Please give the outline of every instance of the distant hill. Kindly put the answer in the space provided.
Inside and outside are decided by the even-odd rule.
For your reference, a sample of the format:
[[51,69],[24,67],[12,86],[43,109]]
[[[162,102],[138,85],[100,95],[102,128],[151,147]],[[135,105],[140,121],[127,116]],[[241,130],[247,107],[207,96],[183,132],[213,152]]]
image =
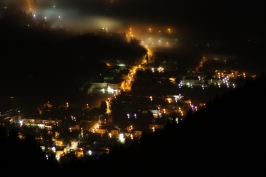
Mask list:
[[1,84],[1,94],[29,95],[36,94],[35,97],[63,94],[64,95],[72,92],[78,92],[80,86],[83,86],[84,83],[106,69],[106,65],[100,61],[104,59],[112,58],[124,60],[133,59],[132,62],[146,54],[146,49],[142,47],[137,39],[131,39],[129,42],[122,34],[108,33],[103,34],[97,33],[93,33],[74,36],[65,29],[51,29],[49,23],[45,21],[36,21],[31,14],[26,14],[22,12],[9,12],[4,12],[0,20],[0,46],[1,50],[0,54],[1,76],[0,74]]

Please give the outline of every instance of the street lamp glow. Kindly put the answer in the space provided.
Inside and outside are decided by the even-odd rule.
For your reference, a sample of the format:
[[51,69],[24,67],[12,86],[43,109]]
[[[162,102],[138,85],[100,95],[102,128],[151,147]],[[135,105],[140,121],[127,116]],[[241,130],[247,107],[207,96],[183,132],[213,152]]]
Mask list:
[[119,139],[121,143],[125,143],[125,141],[124,134],[122,132],[119,136]]

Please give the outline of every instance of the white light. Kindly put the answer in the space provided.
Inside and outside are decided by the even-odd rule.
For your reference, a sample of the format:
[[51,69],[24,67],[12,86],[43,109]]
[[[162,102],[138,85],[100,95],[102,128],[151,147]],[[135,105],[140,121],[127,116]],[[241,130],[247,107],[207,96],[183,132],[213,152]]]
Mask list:
[[89,155],[92,155],[92,151],[90,150],[88,151]]
[[60,158],[60,154],[57,154],[56,157],[56,158],[59,162]]
[[112,92],[113,94],[113,89],[108,86],[107,90],[108,92]]
[[124,143],[125,141],[124,134],[122,132],[119,136],[119,139],[121,143]]

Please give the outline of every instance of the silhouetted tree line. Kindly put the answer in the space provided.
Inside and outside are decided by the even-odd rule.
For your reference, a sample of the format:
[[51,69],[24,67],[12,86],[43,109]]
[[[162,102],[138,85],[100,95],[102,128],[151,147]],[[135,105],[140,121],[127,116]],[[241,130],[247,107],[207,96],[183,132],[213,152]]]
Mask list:
[[57,171],[59,166],[56,160],[54,155],[49,155],[49,159],[47,160],[46,154],[42,151],[35,139],[35,137],[29,134],[25,138],[25,140],[19,140],[18,133],[16,129],[11,129],[9,132],[4,126],[0,125],[0,166],[2,174],[15,175],[15,174],[19,175],[34,174],[38,175],[40,172],[45,175],[52,173]]

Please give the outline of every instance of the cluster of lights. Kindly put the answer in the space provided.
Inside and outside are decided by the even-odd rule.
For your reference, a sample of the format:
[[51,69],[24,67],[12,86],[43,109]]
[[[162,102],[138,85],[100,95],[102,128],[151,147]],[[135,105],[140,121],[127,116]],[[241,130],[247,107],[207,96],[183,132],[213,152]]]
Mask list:
[[104,89],[103,87],[102,91],[103,93],[107,92],[108,93],[112,93],[112,94],[120,92],[119,90],[113,89],[112,88],[108,86],[107,89]]
[[[135,112],[133,115],[136,120],[137,118],[137,114]],[[128,112],[127,114],[127,118],[129,119],[130,118],[130,114]]]
[[99,129],[99,124],[98,123],[92,128],[92,132],[95,133],[96,133],[97,129]]
[[[157,70],[159,72],[164,72],[164,68],[162,67],[158,67]],[[155,72],[155,68],[151,68],[152,72],[154,73]]]
[[183,112],[183,111],[180,106],[178,109],[178,111],[182,117],[184,115]]
[[179,84],[178,85],[180,89],[183,85],[183,82],[181,80]]
[[[225,76],[225,78],[223,73],[218,73],[218,78],[221,79],[222,82],[221,83],[217,83],[217,85],[220,89],[221,85],[222,84],[223,84],[227,86],[228,89],[230,85],[229,76]],[[233,83],[232,82],[232,86],[234,89],[236,85]],[[233,73],[232,74],[233,76]]]
[[[166,33],[170,34],[171,33],[171,29],[169,27],[167,30],[166,28]],[[151,33],[151,32],[156,31],[151,29],[153,28],[148,28],[148,32]],[[158,30],[159,33],[161,33],[161,30]]]
[[176,102],[182,99],[183,97],[183,95],[182,97],[180,93],[179,95],[174,95],[175,102]]
[[164,72],[164,68],[160,67],[156,70],[158,70],[158,72]]

